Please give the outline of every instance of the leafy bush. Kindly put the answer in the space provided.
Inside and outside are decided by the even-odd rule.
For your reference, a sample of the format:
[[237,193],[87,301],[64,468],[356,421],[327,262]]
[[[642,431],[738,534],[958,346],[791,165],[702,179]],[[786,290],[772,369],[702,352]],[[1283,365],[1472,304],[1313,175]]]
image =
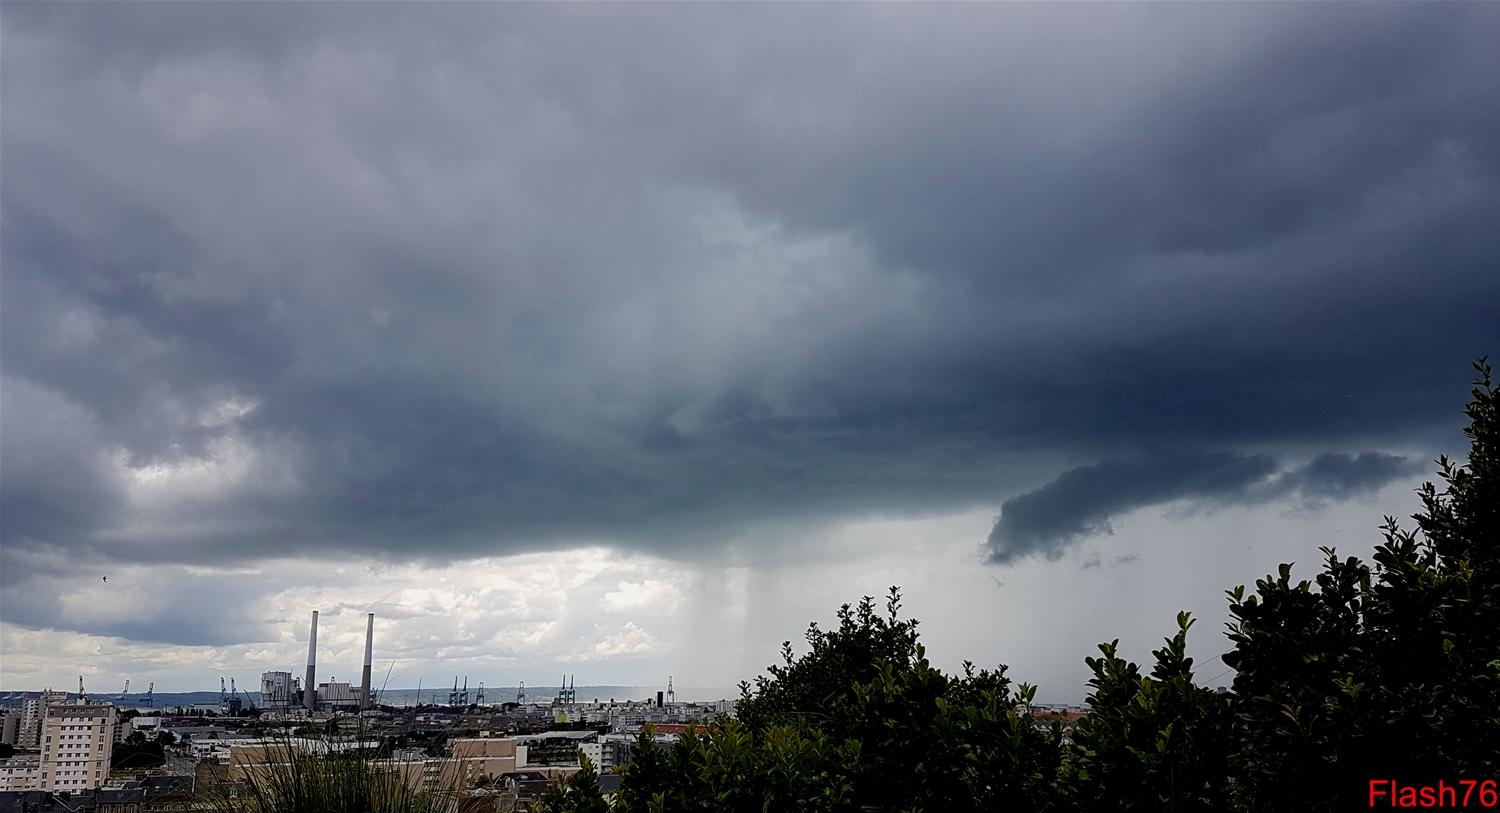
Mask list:
[[551,785],[539,801],[541,813],[607,813],[609,807],[602,797],[597,773],[590,760],[579,751],[580,771]]
[[1425,785],[1459,777],[1488,778],[1500,771],[1500,452],[1495,392],[1490,367],[1481,359],[1467,414],[1471,448],[1467,466],[1438,460],[1442,491],[1429,482],[1419,492],[1423,507],[1410,531],[1388,516],[1372,566],[1324,547],[1324,566],[1315,583],[1291,580],[1291,565],[1257,582],[1255,594],[1247,596],[1243,587],[1230,591],[1233,650],[1223,661],[1239,671],[1235,679],[1236,775],[1249,810],[1343,810],[1367,802],[1368,779],[1380,778]]
[[872,598],[840,608],[838,628],[827,632],[812,624],[806,634],[810,650],[799,658],[784,644],[782,661],[753,684],[743,684],[738,720],[716,722],[701,734],[689,733],[669,749],[655,744],[645,733],[637,743],[633,763],[626,770],[617,810],[658,812],[800,810],[1043,810],[1051,806],[1059,753],[1057,732],[1037,727],[1028,710],[1035,690],[1028,686],[1012,687],[1003,667],[977,671],[967,663],[961,676],[948,676],[930,665],[916,633],[917,621],[899,618],[900,592],[892,587],[883,616],[875,611]]
[[1117,656],[1117,641],[1099,645],[1103,657],[1085,659],[1093,674],[1088,702],[1092,712],[1078,724],[1065,772],[1065,792],[1071,802],[1084,809],[1214,811],[1227,809],[1229,738],[1229,699],[1194,683],[1192,670],[1193,660],[1185,655],[1187,633],[1194,620],[1185,612],[1178,615],[1178,632],[1153,654],[1157,662],[1150,676],[1143,677],[1138,666]]

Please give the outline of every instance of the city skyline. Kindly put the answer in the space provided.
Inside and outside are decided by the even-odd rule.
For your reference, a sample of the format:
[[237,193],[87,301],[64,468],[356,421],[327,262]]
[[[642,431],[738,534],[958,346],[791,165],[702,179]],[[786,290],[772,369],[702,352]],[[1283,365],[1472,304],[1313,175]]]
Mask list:
[[1495,351],[1500,249],[1500,5],[684,5],[4,4],[0,28],[0,692],[124,684],[175,692],[302,667],[308,612],[321,611],[319,674],[359,683],[366,613],[376,613],[375,681],[532,680],[569,672],[598,685],[731,687],[760,673],[812,620],[827,627],[839,605],[898,585],[937,665],[1005,663],[1046,702],[1080,702],[1095,644],[1117,638],[1128,657],[1145,658],[1186,608],[1202,620],[1190,642],[1203,681],[1224,680],[1224,592],[1292,561],[1309,568],[1320,544],[1367,555],[1384,514],[1409,515],[1437,457],[1467,448],[1458,429],[1474,357]]

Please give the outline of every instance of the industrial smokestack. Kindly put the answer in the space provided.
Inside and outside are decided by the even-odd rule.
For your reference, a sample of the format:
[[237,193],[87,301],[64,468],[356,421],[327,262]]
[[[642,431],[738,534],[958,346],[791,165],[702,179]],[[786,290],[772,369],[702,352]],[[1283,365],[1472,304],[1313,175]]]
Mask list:
[[362,676],[362,692],[360,702],[362,709],[368,709],[372,705],[371,698],[372,643],[373,639],[373,629],[374,613],[368,613],[367,618],[367,629]]
[[316,653],[317,631],[318,611],[314,610],[312,614],[306,675],[303,691],[304,707],[310,712],[315,709],[316,683],[316,669],[315,665]]

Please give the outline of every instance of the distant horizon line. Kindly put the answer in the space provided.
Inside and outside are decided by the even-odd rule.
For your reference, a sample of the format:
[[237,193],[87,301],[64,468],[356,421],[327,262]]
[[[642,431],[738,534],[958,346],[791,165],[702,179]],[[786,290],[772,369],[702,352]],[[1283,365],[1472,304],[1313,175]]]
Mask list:
[[[376,692],[429,692],[451,691],[451,687],[441,683],[430,686],[392,687],[381,689],[372,689]],[[665,687],[636,684],[582,684],[570,685],[569,689],[588,688],[616,688],[666,691]],[[38,694],[49,691],[77,695],[77,689],[44,688],[37,689],[0,689],[0,696],[16,694]],[[107,698],[130,697],[145,697],[148,692],[86,691],[86,696]],[[220,690],[208,689],[176,689],[154,690],[152,696],[176,694],[218,694]],[[739,688],[737,683],[730,686],[696,685],[686,685],[674,688],[677,693],[690,689],[710,689]],[[550,684],[526,684],[528,693],[534,690],[540,693],[561,688]],[[486,692],[505,689],[516,690],[522,687],[518,684],[498,684],[484,686]],[[237,691],[241,694],[260,694],[259,688],[240,687]],[[478,690],[478,684],[473,684],[467,689],[471,694]],[[352,686],[357,686],[358,682],[332,681],[342,683],[347,682]]]

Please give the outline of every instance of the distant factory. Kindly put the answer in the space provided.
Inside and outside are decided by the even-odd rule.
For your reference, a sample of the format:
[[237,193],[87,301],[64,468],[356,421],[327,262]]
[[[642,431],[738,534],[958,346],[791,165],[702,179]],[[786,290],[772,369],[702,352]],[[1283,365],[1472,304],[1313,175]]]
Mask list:
[[357,711],[370,708],[373,704],[371,689],[374,613],[368,613],[361,683],[357,688],[347,682],[331,682],[317,683],[316,659],[317,653],[318,611],[312,611],[305,677],[300,680],[287,671],[269,671],[261,674],[261,701],[266,712],[288,713],[298,708],[311,712]]

